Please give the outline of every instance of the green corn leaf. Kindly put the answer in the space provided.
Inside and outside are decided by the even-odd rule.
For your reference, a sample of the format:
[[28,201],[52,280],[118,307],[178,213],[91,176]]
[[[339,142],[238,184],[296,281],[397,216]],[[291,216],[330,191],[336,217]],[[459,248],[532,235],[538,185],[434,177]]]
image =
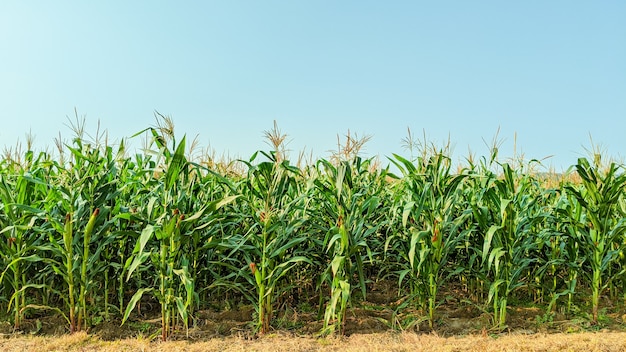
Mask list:
[[337,275],[339,268],[343,264],[345,257],[343,256],[335,256],[332,261],[331,264],[331,268],[333,275]]
[[127,261],[126,267],[128,271],[127,274],[126,281],[130,280],[131,277],[135,270],[147,260],[151,256],[152,252],[150,251],[146,252],[142,251],[143,252],[139,253],[129,259],[129,260],[132,258],[132,263],[131,261],[129,266]]
[[145,293],[149,293],[153,291],[153,288],[142,288],[137,291],[132,297],[127,306],[123,317],[121,325],[124,325],[130,314],[134,309],[136,305],[141,299]]
[[485,237],[483,246],[482,255],[482,261],[484,265],[485,260],[490,253],[491,249],[491,243],[496,232],[502,229],[502,226],[492,225],[489,229]]

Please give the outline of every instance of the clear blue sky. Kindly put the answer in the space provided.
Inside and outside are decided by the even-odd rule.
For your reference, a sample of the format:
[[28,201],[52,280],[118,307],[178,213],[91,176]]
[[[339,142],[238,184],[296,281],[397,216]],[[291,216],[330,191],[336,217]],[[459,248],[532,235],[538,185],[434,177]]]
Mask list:
[[0,145],[12,145],[31,129],[39,145],[51,147],[58,132],[68,139],[67,116],[86,115],[89,131],[94,131],[98,119],[114,138],[126,137],[155,123],[154,110],[174,118],[177,135],[199,136],[203,145],[210,145],[217,151],[247,158],[257,149],[268,149],[262,135],[276,119],[281,129],[290,135],[293,157],[304,147],[325,158],[336,145],[336,136],[350,131],[374,136],[366,148],[366,155],[387,156],[394,152],[407,155],[400,144],[408,126],[420,137],[424,130],[430,142],[443,143],[449,135],[455,149],[455,158],[462,158],[470,147],[480,156],[488,153],[483,140],[491,140],[499,127],[503,155],[511,155],[515,132],[518,147],[529,159],[555,155],[551,162],[558,170],[571,165],[589,146],[589,134],[614,157],[626,155],[626,1],[269,1],[30,1],[2,0],[0,10]]

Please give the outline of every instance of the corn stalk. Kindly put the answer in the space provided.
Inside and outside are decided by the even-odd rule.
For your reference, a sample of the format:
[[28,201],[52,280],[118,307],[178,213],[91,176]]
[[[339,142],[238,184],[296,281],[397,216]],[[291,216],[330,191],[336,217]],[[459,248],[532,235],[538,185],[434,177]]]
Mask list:
[[463,265],[448,270],[448,258],[454,254],[458,247],[473,229],[465,223],[471,213],[465,210],[460,191],[465,174],[451,175],[449,158],[440,153],[427,158],[417,158],[417,166],[398,155],[394,155],[394,162],[403,174],[403,192],[398,205],[402,210],[402,226],[405,230],[399,234],[389,238],[387,243],[400,240],[401,244],[392,246],[401,252],[399,258],[404,258],[409,263],[402,263],[405,268],[399,272],[399,285],[406,279],[411,283],[412,293],[427,308],[429,324],[433,329],[439,287],[451,278],[463,272]]
[[581,179],[580,188],[570,185],[565,188],[570,196],[570,201],[574,204],[579,204],[583,211],[575,212],[570,212],[570,234],[576,241],[577,246],[581,254],[589,264],[591,271],[583,270],[583,272],[591,284],[592,296],[592,322],[597,323],[600,296],[614,278],[624,273],[624,268],[610,276],[605,275],[613,264],[619,259],[619,254],[624,248],[623,236],[626,229],[626,219],[617,214],[619,200],[626,185],[626,175],[618,172],[620,168],[615,163],[611,163],[606,171],[602,172],[598,164],[591,165],[586,158],[579,158],[576,170]]

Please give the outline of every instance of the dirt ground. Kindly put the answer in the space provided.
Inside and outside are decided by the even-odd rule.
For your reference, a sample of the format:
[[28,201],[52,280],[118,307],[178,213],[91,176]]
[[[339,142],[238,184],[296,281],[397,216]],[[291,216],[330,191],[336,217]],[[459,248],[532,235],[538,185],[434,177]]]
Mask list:
[[181,330],[176,331],[169,342],[159,342],[159,318],[136,320],[121,327],[118,323],[101,323],[87,332],[68,334],[63,320],[55,317],[45,317],[27,322],[21,331],[15,332],[9,324],[5,323],[0,326],[0,351],[165,351],[344,351],[542,351],[626,351],[626,329],[620,316],[607,317],[603,326],[592,326],[587,319],[569,319],[557,314],[547,319],[543,312],[537,308],[514,308],[509,313],[509,328],[498,332],[489,330],[491,316],[471,306],[464,306],[454,309],[442,307],[435,329],[429,329],[426,321],[408,314],[395,316],[392,310],[374,305],[351,309],[346,320],[346,337],[316,337],[323,324],[316,319],[316,313],[299,313],[291,311],[275,320],[276,330],[261,337],[252,334],[253,308],[244,306],[230,311],[203,311],[196,314],[195,326],[191,327],[188,332]]
[[93,325],[87,332],[69,334],[66,323],[62,318],[51,315],[31,316],[18,332],[8,323],[0,323],[0,351],[275,351],[519,351],[626,351],[626,315],[624,309],[605,301],[600,323],[593,325],[584,313],[585,307],[567,315],[558,310],[548,314],[539,305],[526,307],[511,305],[507,317],[507,328],[499,331],[491,329],[492,319],[487,308],[476,305],[456,294],[449,294],[438,309],[434,328],[430,328],[423,312],[409,309],[397,309],[402,303],[390,287],[371,287],[366,300],[348,310],[344,337],[319,337],[323,324],[312,304],[301,305],[296,308],[282,307],[283,313],[273,319],[273,331],[263,336],[253,334],[254,308],[250,305],[241,304],[227,308],[221,306],[193,313],[192,323],[188,331],[180,328],[172,333],[170,341],[161,343],[159,309],[145,309],[122,326],[119,318]]

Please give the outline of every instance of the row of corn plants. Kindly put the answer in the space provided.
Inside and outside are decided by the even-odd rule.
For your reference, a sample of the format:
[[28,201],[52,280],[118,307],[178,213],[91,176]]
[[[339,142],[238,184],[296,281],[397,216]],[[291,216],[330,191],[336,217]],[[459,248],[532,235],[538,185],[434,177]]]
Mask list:
[[178,141],[172,129],[159,125],[136,134],[149,136],[146,151],[129,157],[123,142],[116,147],[87,141],[82,135],[59,147],[60,158],[29,150],[18,158],[7,154],[0,162],[0,307],[17,331],[27,319],[44,314],[63,316],[69,332],[88,330],[104,320],[123,324],[139,318],[157,301],[163,341],[198,323],[199,312],[216,305],[224,307],[224,297],[253,306],[255,314],[251,329],[261,334],[271,332],[279,315],[304,304],[316,306],[323,334],[344,333],[350,308],[366,304],[370,287],[381,280],[395,281],[400,304],[388,308],[419,313],[433,330],[442,322],[437,310],[452,292],[462,292],[460,299],[491,313],[493,329],[505,329],[512,302],[526,301],[541,305],[549,315],[558,309],[570,313],[575,305],[587,307],[585,296],[592,296],[587,309],[591,323],[599,323],[603,298],[626,304],[626,215],[626,176],[623,165],[582,158],[555,183],[544,174],[531,171],[537,163],[499,162],[496,151],[476,163],[470,158],[465,168],[455,168],[446,149],[426,148],[418,157],[394,155],[389,160],[396,172],[378,166],[376,158],[364,159],[353,153],[304,165],[291,163],[280,146],[284,138],[277,133],[273,150],[239,161],[244,172],[232,172],[191,156],[185,136]]

